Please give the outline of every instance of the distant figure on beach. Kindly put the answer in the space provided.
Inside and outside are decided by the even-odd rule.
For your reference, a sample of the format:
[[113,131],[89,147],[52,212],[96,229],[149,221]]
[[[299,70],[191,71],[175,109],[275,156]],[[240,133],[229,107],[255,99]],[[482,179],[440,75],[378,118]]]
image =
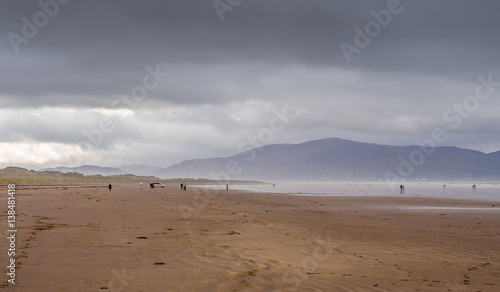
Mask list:
[[150,188],[153,189],[154,189],[154,184],[152,183],[150,183]]
[[446,184],[444,184],[443,187],[443,189],[446,189]]
[[226,184],[226,191],[228,191],[228,184]]
[[403,194],[404,192],[404,187],[405,189],[404,185],[400,185],[400,194]]
[[183,190],[186,191],[187,184],[184,184]]
[[110,183],[108,187],[111,192],[112,189],[112,183],[111,185]]
[[472,185],[472,191],[475,192],[476,190],[476,185],[474,185],[476,184]]
[[184,184],[182,183],[180,185],[182,191],[183,189]]

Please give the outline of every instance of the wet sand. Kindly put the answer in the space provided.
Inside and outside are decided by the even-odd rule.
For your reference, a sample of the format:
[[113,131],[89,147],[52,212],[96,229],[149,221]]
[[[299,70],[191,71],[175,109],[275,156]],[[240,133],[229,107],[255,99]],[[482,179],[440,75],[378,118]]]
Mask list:
[[[188,185],[188,191],[181,191],[177,185],[153,190],[135,185],[115,185],[111,192],[104,186],[17,187],[17,262],[16,285],[6,284],[7,276],[3,272],[0,290],[11,291],[302,291],[500,291],[500,205],[494,202],[413,197],[378,198],[370,197],[305,197],[274,194],[255,194],[236,191],[195,191]],[[8,265],[6,232],[7,218],[6,205],[7,190],[4,186],[1,190],[3,203],[0,259],[4,266]]]

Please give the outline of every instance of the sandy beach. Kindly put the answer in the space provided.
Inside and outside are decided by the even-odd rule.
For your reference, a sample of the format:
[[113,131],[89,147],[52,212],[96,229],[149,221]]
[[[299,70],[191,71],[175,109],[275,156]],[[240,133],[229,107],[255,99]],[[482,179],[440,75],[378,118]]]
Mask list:
[[[7,283],[8,276],[3,272],[0,290],[11,291],[311,291],[500,291],[500,202],[408,197],[307,197],[219,190],[196,190],[189,186],[185,192],[176,185],[153,189],[126,184],[115,185],[110,192],[106,186],[17,186],[16,285]],[[8,263],[7,210],[4,202],[2,215],[1,260],[5,270]],[[2,201],[6,202],[7,190],[5,186],[1,189]]]

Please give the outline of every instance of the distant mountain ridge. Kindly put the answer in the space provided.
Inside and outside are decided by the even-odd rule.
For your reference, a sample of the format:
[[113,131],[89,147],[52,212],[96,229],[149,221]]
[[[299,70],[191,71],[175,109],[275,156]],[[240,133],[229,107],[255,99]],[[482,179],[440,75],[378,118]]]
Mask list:
[[123,170],[118,168],[108,167],[104,167],[92,165],[84,165],[77,167],[66,167],[62,166],[54,168],[49,168],[38,170],[41,171],[57,171],[63,173],[69,173],[74,172],[79,173],[85,175],[101,175],[105,176],[116,175],[120,175],[127,174],[127,172]]
[[500,151],[488,154],[478,151],[452,147],[392,146],[357,142],[335,138],[327,138],[296,144],[275,144],[251,149],[233,156],[216,158],[187,160],[158,171],[155,175],[162,178],[188,178],[274,180],[376,180],[401,179],[418,180],[422,179],[433,180],[464,180],[471,179],[500,180]]
[[117,167],[119,169],[131,174],[133,174],[141,176],[149,176],[153,175],[162,168],[158,167],[141,164],[129,164],[127,165],[121,165]]

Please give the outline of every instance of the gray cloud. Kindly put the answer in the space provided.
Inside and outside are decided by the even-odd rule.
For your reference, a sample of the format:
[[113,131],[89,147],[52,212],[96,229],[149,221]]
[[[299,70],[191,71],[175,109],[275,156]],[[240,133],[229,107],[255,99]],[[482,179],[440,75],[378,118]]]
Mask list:
[[[128,157],[162,166],[192,157],[235,154],[240,142],[265,127],[273,115],[272,110],[291,102],[304,113],[282,132],[275,135],[273,142],[296,142],[328,136],[333,136],[378,143],[411,144],[419,137],[425,137],[437,126],[450,132],[449,144],[489,151],[500,149],[497,111],[500,105],[497,90],[454,129],[443,119],[443,114],[475,91],[479,76],[491,76],[500,82],[498,29],[500,22],[496,14],[500,7],[498,1],[399,1],[400,13],[392,15],[389,23],[347,62],[339,45],[343,42],[354,45],[355,27],[363,28],[375,18],[372,14],[387,8],[390,1],[244,1],[220,20],[211,2],[163,1],[74,1],[58,6],[59,11],[26,43],[19,44],[17,55],[9,39],[9,32],[22,36],[23,16],[30,21],[43,8],[35,1],[6,0],[0,4],[0,50],[0,97],[3,143],[51,143],[74,147],[86,138],[82,131],[95,129],[106,116],[113,121],[114,130],[103,138],[103,142],[87,154],[108,163],[118,163]],[[147,91],[147,98],[131,105],[119,101],[143,84],[149,66],[171,74],[155,88]],[[115,109],[131,110],[128,116],[120,116]]]

